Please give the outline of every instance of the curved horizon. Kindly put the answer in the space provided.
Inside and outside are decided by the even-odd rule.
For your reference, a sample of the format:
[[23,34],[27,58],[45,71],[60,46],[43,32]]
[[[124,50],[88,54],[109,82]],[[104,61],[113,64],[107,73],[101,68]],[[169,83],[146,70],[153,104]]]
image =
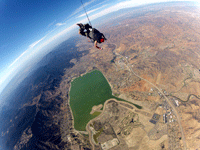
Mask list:
[[[78,32],[78,28],[76,25],[77,22],[81,22],[85,23],[88,21],[86,17],[80,2],[77,9],[73,8],[66,18],[64,15],[65,11],[62,10],[63,14],[63,18],[58,21],[53,16],[52,18],[53,22],[49,22],[46,26],[39,27],[46,30],[45,34],[40,34],[40,38],[32,38],[31,34],[24,43],[26,43],[25,46],[21,46],[22,45],[16,42],[15,45],[10,46],[9,40],[4,44],[0,46],[1,55],[2,61],[0,61],[0,95],[4,89],[12,79],[18,72],[27,62],[31,61],[39,56],[39,55],[44,56],[57,45],[61,43],[66,40],[73,35],[74,32]],[[129,8],[138,6],[143,5],[164,2],[174,2],[172,1],[160,1],[156,0],[148,1],[148,4],[144,1],[136,2],[132,0],[128,0],[108,1],[91,0],[84,3],[84,7],[85,6],[91,21],[103,16],[125,8]],[[14,51],[13,49],[16,49],[17,45],[19,45],[18,51]],[[11,50],[5,53],[6,48]],[[68,35],[63,41],[62,37]],[[28,36],[28,32],[24,35]],[[25,50],[21,50],[21,47],[25,49]],[[190,1],[193,2],[197,1]]]

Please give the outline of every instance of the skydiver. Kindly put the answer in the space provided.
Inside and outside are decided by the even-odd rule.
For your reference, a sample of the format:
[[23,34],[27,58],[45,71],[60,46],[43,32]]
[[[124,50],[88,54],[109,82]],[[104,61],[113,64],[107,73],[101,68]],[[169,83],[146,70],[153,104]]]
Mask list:
[[103,48],[97,46],[97,43],[102,43],[106,40],[107,40],[103,34],[99,32],[99,31],[88,24],[84,24],[84,25],[81,23],[76,24],[80,27],[79,32],[80,35],[85,36],[90,39],[91,39],[91,40],[94,44],[95,47],[99,49],[103,50]]

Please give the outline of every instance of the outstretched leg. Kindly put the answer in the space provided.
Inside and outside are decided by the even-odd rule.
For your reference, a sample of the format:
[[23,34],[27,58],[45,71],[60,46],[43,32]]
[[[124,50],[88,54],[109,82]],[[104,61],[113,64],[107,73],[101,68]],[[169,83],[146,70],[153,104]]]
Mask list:
[[76,24],[80,27],[79,32],[79,34],[85,36],[86,36],[86,33],[84,31],[85,28],[83,24],[82,23],[78,23],[80,24]]

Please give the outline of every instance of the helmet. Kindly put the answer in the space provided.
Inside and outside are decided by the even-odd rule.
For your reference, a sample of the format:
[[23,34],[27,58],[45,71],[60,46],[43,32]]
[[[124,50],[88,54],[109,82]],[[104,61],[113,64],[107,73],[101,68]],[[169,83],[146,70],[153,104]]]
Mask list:
[[102,38],[100,40],[101,43],[105,41],[104,40],[106,39]]

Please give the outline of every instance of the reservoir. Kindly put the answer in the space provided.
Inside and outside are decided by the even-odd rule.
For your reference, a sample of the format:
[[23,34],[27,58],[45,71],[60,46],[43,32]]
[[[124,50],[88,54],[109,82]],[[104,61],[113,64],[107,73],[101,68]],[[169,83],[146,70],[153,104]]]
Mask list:
[[111,98],[114,98],[118,100],[122,100],[112,95],[112,93],[111,88],[106,79],[100,71],[96,70],[93,71],[88,73],[75,79],[71,82],[71,89],[69,94],[70,96],[70,106],[72,110],[74,119],[74,125],[75,129],[80,131],[84,131],[86,130],[86,126],[89,121],[99,115],[101,113],[98,113],[90,114],[91,110],[94,105],[104,104],[105,101]]

